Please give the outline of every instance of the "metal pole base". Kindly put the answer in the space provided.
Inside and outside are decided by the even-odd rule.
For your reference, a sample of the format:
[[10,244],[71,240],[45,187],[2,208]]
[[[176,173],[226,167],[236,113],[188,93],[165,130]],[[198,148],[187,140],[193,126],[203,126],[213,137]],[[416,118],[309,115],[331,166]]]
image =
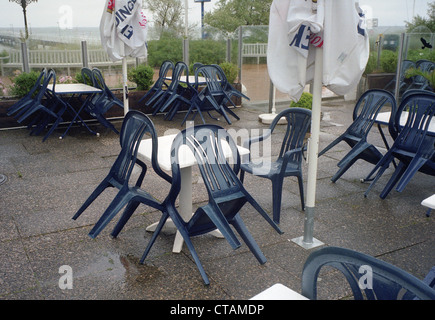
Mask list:
[[[271,113],[267,114],[260,114],[259,116],[259,120],[264,124],[271,124],[277,115],[276,113]],[[287,122],[285,118],[283,116],[278,122],[278,124],[286,124]]]
[[312,242],[309,243],[304,241],[304,236],[300,236],[302,237],[294,238],[291,240],[294,242],[305,249],[311,249],[320,246],[324,245],[324,243],[314,238],[313,237]]
[[315,208],[313,207],[306,206],[305,210],[304,231],[304,235],[301,237],[295,238],[291,240],[306,249],[309,249],[323,245],[325,244],[318,240],[313,238],[313,236]]

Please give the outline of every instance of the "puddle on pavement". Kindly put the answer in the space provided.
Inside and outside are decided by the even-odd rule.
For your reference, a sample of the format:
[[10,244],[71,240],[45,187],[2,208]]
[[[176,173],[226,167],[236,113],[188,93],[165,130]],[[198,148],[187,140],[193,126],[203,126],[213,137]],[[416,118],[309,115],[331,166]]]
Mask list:
[[103,277],[127,283],[147,282],[164,275],[158,268],[148,263],[142,264],[139,263],[139,258],[131,255],[121,255],[114,253],[108,252],[92,263],[84,267],[82,270],[78,270],[74,275],[75,278],[86,277]]

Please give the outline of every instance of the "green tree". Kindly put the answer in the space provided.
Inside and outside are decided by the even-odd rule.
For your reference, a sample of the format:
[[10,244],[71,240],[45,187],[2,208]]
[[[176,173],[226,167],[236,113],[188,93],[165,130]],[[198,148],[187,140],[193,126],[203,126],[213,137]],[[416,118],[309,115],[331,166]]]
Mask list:
[[14,2],[19,4],[20,5],[21,5],[23,11],[25,28],[25,34],[23,38],[22,36],[22,41],[24,41],[28,39],[29,35],[28,31],[27,16],[26,14],[28,5],[33,2],[37,2],[37,0],[9,0],[9,2]]
[[144,6],[152,13],[155,27],[160,30],[160,39],[167,30],[179,31],[183,30],[183,23],[182,19],[184,10],[184,6],[182,5],[181,0],[149,0],[144,2]]
[[413,18],[412,22],[409,22],[405,21],[406,28],[408,33],[410,33],[414,31],[419,27],[424,27],[428,28],[431,32],[435,32],[435,2],[432,2],[428,4],[429,9],[428,10],[428,18],[422,17],[418,15]]
[[272,0],[219,0],[216,8],[213,12],[204,14],[204,23],[221,30],[230,33],[234,32],[239,26],[250,25],[269,25],[269,13]]

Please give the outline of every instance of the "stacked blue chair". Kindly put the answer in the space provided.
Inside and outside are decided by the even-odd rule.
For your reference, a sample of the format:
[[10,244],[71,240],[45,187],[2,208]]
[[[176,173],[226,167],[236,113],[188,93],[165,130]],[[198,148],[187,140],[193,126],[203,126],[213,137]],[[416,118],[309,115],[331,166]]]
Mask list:
[[[101,193],[107,188],[116,188],[119,190],[117,194],[95,225],[89,234],[94,239],[107,225],[123,207],[126,207],[119,221],[112,232],[112,236],[116,237],[126,223],[134,212],[140,203],[142,203],[160,210],[164,209],[161,203],[159,202],[147,192],[141,188],[147,169],[146,164],[137,158],[137,155],[140,142],[145,134],[149,134],[153,142],[152,145],[153,151],[152,166],[155,172],[162,178],[170,183],[172,180],[170,176],[160,169],[157,160],[157,135],[152,121],[144,114],[135,110],[128,112],[124,119],[121,130],[120,137],[121,151],[114,163],[108,174],[92,193],[79,209],[73,217],[75,221]],[[130,186],[129,181],[135,164],[139,165],[142,170],[135,184]]]
[[335,183],[356,161],[361,159],[370,163],[375,164],[382,158],[381,152],[372,144],[367,141],[368,135],[375,121],[377,115],[383,107],[390,107],[393,115],[396,110],[396,102],[394,97],[390,92],[379,89],[367,90],[358,100],[353,111],[353,121],[346,131],[332,142],[319,153],[319,157],[341,142],[345,142],[352,148],[337,164],[339,169],[331,179]]
[[[404,60],[402,63],[401,68],[401,72],[399,80],[398,89],[399,87],[399,93],[403,93],[406,89],[407,90],[410,85],[407,80],[406,77],[406,73],[409,69],[416,68],[416,64],[413,61],[409,60]],[[395,78],[389,82],[384,88],[384,90],[388,91],[394,94],[396,86],[396,80]]]
[[[96,68],[92,68],[92,73],[93,79],[90,80],[94,83],[94,86],[102,90],[102,92],[94,95],[86,108],[86,110],[89,114],[95,118],[102,124],[116,133],[119,134],[118,130],[103,116],[108,110],[114,106],[117,106],[123,109],[124,105],[122,101],[119,100],[107,86],[105,82],[104,78],[100,70]],[[86,74],[90,77],[92,75],[85,69]]]
[[42,69],[40,74],[37,79],[34,85],[31,89],[26,95],[13,105],[7,110],[7,115],[10,116],[28,107],[37,102],[36,99],[35,101],[37,95],[40,91],[42,87],[44,79],[47,77],[47,71],[45,67],[44,69]]
[[230,100],[230,101],[235,108],[235,104],[232,102],[231,97],[234,96],[240,97],[245,99],[250,100],[250,98],[232,86],[227,79],[223,70],[219,65],[216,65],[216,67],[220,69],[222,74],[225,76],[222,80],[221,83],[224,91]]
[[[386,170],[394,159],[398,159],[399,163],[393,174],[387,183],[380,195],[383,200],[397,183],[396,190],[401,193],[414,175],[419,171],[426,174],[435,175],[435,165],[434,161],[435,151],[435,136],[434,132],[428,133],[429,125],[435,114],[435,94],[422,91],[421,93],[409,94],[404,98],[399,106],[393,122],[390,121],[390,132],[399,132],[396,137],[392,146],[376,165],[366,178],[370,180],[373,175],[375,175],[370,185],[364,194],[366,196]],[[408,111],[407,121],[404,125],[400,125],[400,118],[403,111]]]
[[154,101],[160,97],[169,86],[166,82],[169,72],[174,69],[174,65],[172,61],[166,60],[161,65],[159,71],[159,76],[154,84],[141,98],[138,102],[145,100],[145,105],[147,106],[152,105]]
[[54,131],[63,120],[62,117],[67,107],[65,103],[53,93],[49,93],[47,87],[51,81],[52,83],[52,92],[54,92],[56,83],[56,76],[55,71],[51,69],[47,73],[38,92],[32,102],[28,104],[16,113],[15,117],[19,123],[28,122],[27,128],[31,130],[31,134],[39,135],[43,130],[48,128],[48,132],[44,136],[43,141],[45,141]]
[[321,269],[326,266],[331,267],[341,272],[345,277],[350,286],[355,300],[435,300],[435,290],[432,283],[434,277],[433,273],[429,273],[423,281],[397,267],[368,255],[348,249],[336,247],[325,247],[314,252],[308,257],[303,268],[302,277],[302,295],[312,300],[317,300],[317,283]]
[[269,129],[264,135],[257,137],[253,137],[246,142],[246,145],[250,150],[253,143],[257,143],[265,140],[269,138],[275,129],[279,121],[284,118],[287,122],[287,127],[281,145],[280,151],[276,159],[270,162],[264,160],[260,163],[251,161],[241,164],[241,181],[244,181],[244,173],[247,172],[263,178],[271,180],[272,184],[273,212],[273,221],[279,224],[280,220],[283,181],[285,177],[296,176],[298,180],[302,210],[305,210],[302,168],[302,163],[304,148],[304,138],[309,129],[311,121],[311,111],[306,109],[298,108],[288,108],[279,113],[274,119],[270,125]]
[[[163,226],[168,218],[171,218],[187,245],[205,283],[210,284],[209,280],[197,254],[190,238],[218,229],[229,243],[234,250],[241,246],[240,242],[231,228],[230,223],[240,235],[256,258],[261,264],[265,263],[266,259],[255,241],[245,226],[239,214],[240,209],[249,202],[278,233],[282,233],[277,225],[269,218],[267,214],[245,189],[237,176],[240,166],[240,156],[236,145],[225,129],[219,126],[211,125],[200,125],[185,130],[178,134],[173,142],[171,150],[172,172],[172,185],[169,194],[163,203],[164,208],[162,216],[156,229],[140,261],[143,263]],[[181,179],[178,159],[181,146],[187,146],[194,154],[209,196],[208,204],[198,208],[190,220],[186,222],[180,215],[175,203],[181,188]],[[222,141],[226,141],[229,145],[234,163],[231,167],[224,155]]]
[[[175,64],[172,76],[171,82],[167,90],[164,91],[157,100],[153,104],[153,115],[156,115],[158,113],[168,112],[167,119],[173,117],[169,116],[174,114],[181,104],[190,104],[190,100],[185,97],[186,91],[190,90],[190,85],[188,82],[188,67],[184,62],[180,61]],[[183,87],[181,84],[180,79],[183,75],[186,76],[186,83],[188,88]],[[166,110],[171,107],[168,111]]]
[[[429,81],[422,75],[416,75],[412,77],[412,81],[410,85],[406,88],[406,90],[410,90],[415,89],[432,91]],[[416,69],[424,73],[428,73],[434,70],[435,68],[435,63],[429,60],[426,60],[422,59],[424,60],[419,60],[415,63]]]

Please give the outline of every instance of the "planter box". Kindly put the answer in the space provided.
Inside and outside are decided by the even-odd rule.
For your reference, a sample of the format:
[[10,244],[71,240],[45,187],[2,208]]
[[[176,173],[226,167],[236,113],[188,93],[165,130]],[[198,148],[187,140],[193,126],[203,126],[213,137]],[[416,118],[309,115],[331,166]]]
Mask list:
[[[7,116],[7,109],[20,100],[18,99],[0,99],[0,129],[5,128],[20,127],[24,125],[19,123],[12,117]],[[145,107],[145,101],[138,102],[147,91],[141,91],[133,90],[129,92],[129,110],[138,110],[146,114],[152,114],[153,110],[152,107]],[[105,115],[106,118],[124,117],[124,110],[114,105]],[[82,103],[76,98],[72,98],[69,103],[78,110]],[[117,98],[123,101],[123,91],[117,89],[112,91]],[[236,105],[241,105],[241,98],[237,97],[232,97],[232,99]],[[81,115],[84,120],[89,120],[94,119],[85,112]],[[65,113],[64,121],[70,121],[71,119],[69,113]],[[241,84],[233,84],[237,90],[241,89]],[[188,110],[188,106],[183,106],[180,111]]]
[[396,77],[396,73],[380,73],[376,74],[367,74],[367,85],[368,89],[384,89],[387,84]]

